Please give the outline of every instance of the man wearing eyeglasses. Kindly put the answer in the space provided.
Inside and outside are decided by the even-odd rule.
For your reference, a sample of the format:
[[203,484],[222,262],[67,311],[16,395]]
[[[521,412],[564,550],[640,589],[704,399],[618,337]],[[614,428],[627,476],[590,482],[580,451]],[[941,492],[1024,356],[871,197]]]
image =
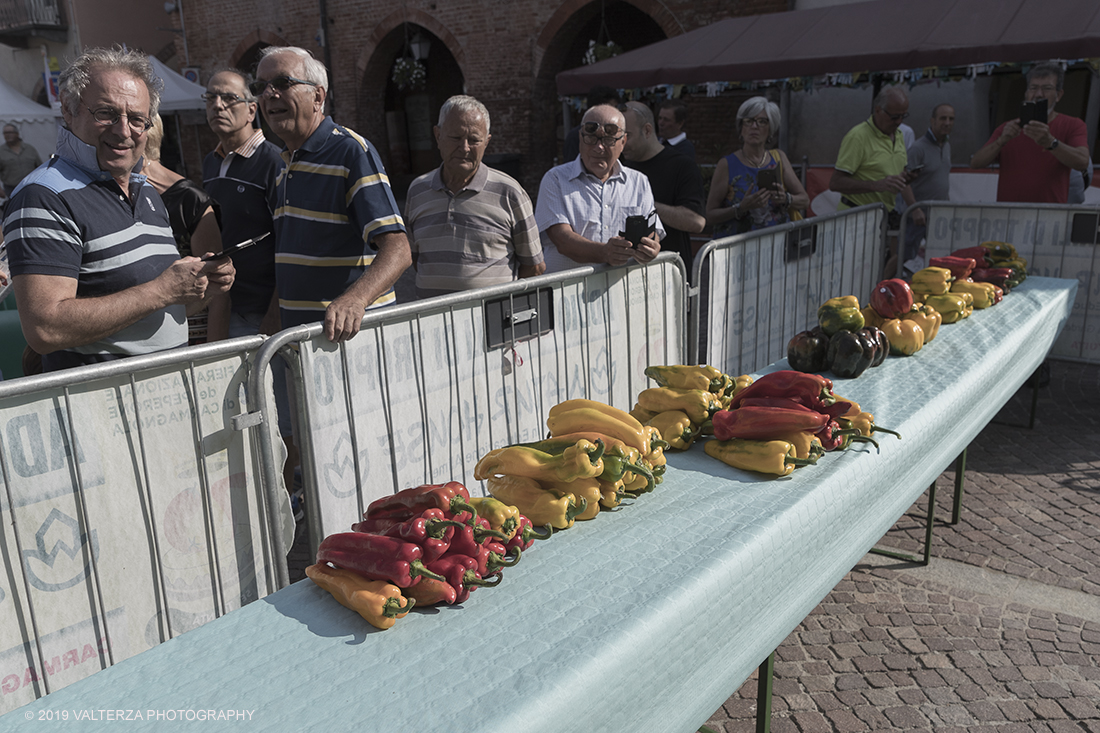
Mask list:
[[[660,251],[660,239],[666,234],[655,210],[653,195],[647,178],[637,171],[624,167],[619,161],[625,145],[626,131],[624,115],[616,108],[608,105],[599,105],[588,110],[584,116],[580,134],[580,153],[577,159],[551,169],[542,179],[536,206],[535,217],[542,241],[547,272],[555,272],[587,264],[625,265],[632,259],[642,263],[650,262]],[[628,216],[651,216],[655,225],[652,234],[640,238],[636,247],[622,235]]]
[[[266,140],[262,131],[253,126],[258,104],[246,86],[250,80],[244,73],[234,69],[226,69],[214,73],[208,82],[204,98],[208,124],[219,139],[219,145],[203,160],[203,184],[205,189],[221,206],[222,245],[227,246],[273,232],[270,201],[274,200],[276,178],[284,166],[277,147]],[[274,238],[269,237],[235,256],[237,276],[231,292],[211,303],[208,327],[209,340],[261,333],[271,335],[279,330],[279,311],[275,288]]]
[[4,227],[22,327],[31,348],[42,355],[42,367],[48,371],[170,349],[187,344],[186,313],[200,311],[215,294],[227,292],[234,280],[234,267],[228,258],[210,261],[178,256],[165,205],[140,171],[149,128],[157,111],[162,84],[145,55],[117,48],[88,50],[62,72],[58,80],[65,128],[58,131],[56,156],[26,177],[14,192]]
[[322,321],[324,336],[334,342],[343,342],[358,333],[365,309],[395,303],[393,284],[412,261],[403,223],[379,155],[371,144],[354,132],[335,123],[324,111],[327,89],[327,69],[303,49],[292,47],[268,47],[257,68],[257,80],[250,87],[271,130],[282,140],[286,148],[281,154],[287,166],[277,180],[273,214],[276,239],[276,275],[283,328]]
[[[909,102],[908,95],[902,87],[895,86],[883,89],[874,99],[872,116],[852,128],[843,138],[829,188],[842,195],[839,210],[877,203],[883,203],[890,215],[889,228],[895,230],[900,226],[900,214],[894,212],[898,193],[908,207],[915,202],[909,183],[910,177],[906,170],[907,152],[900,125],[908,116]],[[884,273],[895,273],[897,264],[897,241],[892,239]],[[926,224],[923,210],[914,208],[911,219],[919,226]]]
[[1087,129],[1085,123],[1079,119],[1055,112],[1054,107],[1064,94],[1064,70],[1057,64],[1041,63],[1031,68],[1027,75],[1026,102],[1046,101],[1047,121],[1031,120],[1021,127],[1019,117],[998,126],[985,145],[971,157],[971,168],[983,168],[999,160],[997,200],[1001,202],[1068,203],[1070,170],[1085,171],[1089,161]]

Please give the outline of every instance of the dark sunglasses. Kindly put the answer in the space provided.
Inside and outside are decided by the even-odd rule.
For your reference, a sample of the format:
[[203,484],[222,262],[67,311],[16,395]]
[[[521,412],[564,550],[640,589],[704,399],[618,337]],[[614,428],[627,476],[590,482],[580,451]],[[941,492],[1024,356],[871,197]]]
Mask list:
[[298,85],[308,85],[316,87],[318,84],[311,81],[285,76],[279,76],[267,81],[261,80],[257,80],[249,84],[249,91],[255,96],[261,96],[266,93],[268,88],[280,93],[284,93],[292,87]]
[[602,143],[606,146],[612,145],[619,140],[625,135],[626,131],[615,124],[608,123],[602,125],[596,122],[587,122],[582,124],[581,129],[581,135],[582,141],[589,145],[594,145],[598,143]]

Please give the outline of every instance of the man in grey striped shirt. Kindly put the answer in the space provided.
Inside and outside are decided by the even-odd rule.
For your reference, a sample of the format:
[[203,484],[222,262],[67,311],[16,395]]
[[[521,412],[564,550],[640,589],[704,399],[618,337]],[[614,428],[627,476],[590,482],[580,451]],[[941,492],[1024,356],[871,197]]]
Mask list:
[[489,138],[490,119],[487,109],[473,97],[460,95],[449,98],[443,105],[434,132],[443,161],[440,168],[416,179],[409,188],[404,219],[410,242],[416,275],[417,297],[423,298],[493,285],[540,274],[546,270],[530,197],[514,179],[481,163]]

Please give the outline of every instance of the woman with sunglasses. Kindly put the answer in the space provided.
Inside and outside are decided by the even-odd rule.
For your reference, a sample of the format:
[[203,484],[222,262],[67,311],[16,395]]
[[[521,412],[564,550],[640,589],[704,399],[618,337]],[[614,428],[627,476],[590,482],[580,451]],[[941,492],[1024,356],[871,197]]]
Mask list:
[[759,95],[744,102],[738,110],[735,125],[742,141],[741,148],[718,161],[713,176],[707,203],[707,221],[713,228],[713,238],[720,238],[785,223],[790,220],[790,209],[804,210],[809,204],[809,197],[795,174],[785,153],[768,145],[778,135],[780,119],[779,107]]

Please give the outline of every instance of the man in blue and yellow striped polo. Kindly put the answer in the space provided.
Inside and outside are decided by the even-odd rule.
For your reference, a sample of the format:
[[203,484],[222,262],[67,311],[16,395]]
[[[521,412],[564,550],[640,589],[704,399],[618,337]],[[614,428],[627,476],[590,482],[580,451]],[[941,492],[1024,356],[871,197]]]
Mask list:
[[352,131],[337,124],[323,112],[328,89],[326,68],[305,50],[293,47],[270,47],[264,51],[251,89],[269,126],[287,148],[281,153],[287,165],[276,181],[276,199],[272,204],[276,241],[276,280],[283,328],[322,321],[325,337],[339,343],[356,335],[365,310],[395,302],[393,284],[412,261],[401,216],[378,153],[369,142]]

